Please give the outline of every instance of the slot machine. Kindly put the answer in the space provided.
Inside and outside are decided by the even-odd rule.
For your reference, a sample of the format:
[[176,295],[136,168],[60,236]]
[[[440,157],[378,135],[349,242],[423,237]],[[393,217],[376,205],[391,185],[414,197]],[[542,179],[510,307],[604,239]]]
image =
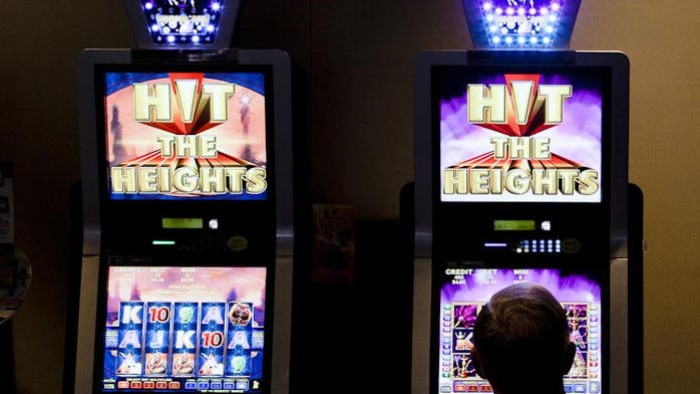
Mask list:
[[629,61],[623,53],[572,51],[567,49],[580,1],[553,0],[539,1],[462,1],[476,50],[420,53],[415,67],[415,134],[416,148],[414,291],[412,366],[412,394],[494,392],[490,384],[476,373],[471,356],[471,340],[477,314],[495,292],[511,284],[530,281],[547,287],[566,310],[571,340],[577,346],[573,366],[564,377],[564,392],[594,394],[641,392],[641,324],[636,315],[641,313],[641,235],[628,225],[639,226],[640,191],[628,184]]
[[233,393],[288,393],[294,227],[292,181],[291,83],[289,58],[283,51],[228,48],[240,2],[223,0],[125,0],[139,49],[87,50],[80,55],[79,76],[83,219],[83,247],[80,302],[73,393],[202,392]]

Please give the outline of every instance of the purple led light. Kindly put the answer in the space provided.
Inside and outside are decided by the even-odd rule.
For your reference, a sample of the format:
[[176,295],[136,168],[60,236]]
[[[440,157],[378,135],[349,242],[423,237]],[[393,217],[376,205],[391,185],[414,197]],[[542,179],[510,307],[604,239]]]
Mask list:
[[553,11],[559,11],[560,7],[560,4],[558,3],[552,3],[551,7]]
[[175,37],[171,35],[172,36],[169,36],[167,37],[167,41],[170,43],[174,43],[175,41]]
[[493,5],[490,3],[484,3],[483,8],[484,10],[489,11],[491,10]]
[[211,24],[207,26],[207,31],[209,32],[213,32],[215,29],[214,25],[211,25]]
[[191,41],[194,43],[199,43],[200,39],[200,37],[195,35],[195,36],[192,37]]
[[211,4],[211,9],[214,11],[219,11],[221,8],[221,4],[217,2],[215,2]]
[[153,3],[151,2],[146,2],[144,5],[145,9],[147,10],[151,10],[153,7]]
[[509,15],[514,15],[515,11],[512,7],[510,7],[506,9],[506,14]]
[[151,30],[154,32],[155,32],[159,31],[160,27],[158,24],[154,24],[151,26]]

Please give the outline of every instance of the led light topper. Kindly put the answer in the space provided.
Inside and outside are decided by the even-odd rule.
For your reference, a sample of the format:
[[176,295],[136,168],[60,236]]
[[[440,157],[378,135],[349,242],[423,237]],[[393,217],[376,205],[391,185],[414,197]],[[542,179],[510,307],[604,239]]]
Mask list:
[[581,0],[463,0],[463,4],[474,46],[478,48],[521,50],[530,49],[567,49]]

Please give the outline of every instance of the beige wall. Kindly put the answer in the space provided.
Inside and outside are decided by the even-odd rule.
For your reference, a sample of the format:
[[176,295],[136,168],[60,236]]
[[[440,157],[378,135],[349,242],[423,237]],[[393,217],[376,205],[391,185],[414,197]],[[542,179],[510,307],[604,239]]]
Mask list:
[[[244,16],[241,46],[278,47],[288,50],[312,83],[309,89],[314,200],[355,205],[361,218],[378,219],[398,217],[398,194],[402,185],[413,178],[412,65],[414,54],[421,49],[463,49],[470,46],[459,0],[406,1],[328,0],[251,0]],[[693,153],[700,144],[700,135],[692,119],[700,96],[700,43],[695,25],[700,18],[700,2],[680,0],[665,4],[649,0],[584,0],[571,46],[576,49],[623,50],[632,61],[630,179],[644,189],[646,200],[646,238],[650,247],[646,257],[646,393],[692,393],[700,386],[700,334],[700,297],[696,292],[699,270],[693,251],[700,238],[700,187],[689,173],[695,170]],[[19,393],[60,393],[64,344],[65,304],[68,258],[68,188],[79,176],[75,63],[81,47],[131,47],[131,34],[121,2],[84,0],[31,1],[5,0],[0,18],[0,47],[5,58],[0,63],[0,107],[6,121],[0,132],[0,160],[14,161],[17,180],[17,242],[33,262],[35,278],[27,304],[14,320],[16,363]]]

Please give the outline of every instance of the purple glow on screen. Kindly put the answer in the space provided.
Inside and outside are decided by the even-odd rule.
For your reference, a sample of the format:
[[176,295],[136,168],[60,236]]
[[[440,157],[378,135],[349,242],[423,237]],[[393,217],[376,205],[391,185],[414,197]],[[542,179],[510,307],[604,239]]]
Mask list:
[[[485,72],[465,67],[435,71],[435,99],[439,111],[440,165],[441,200],[452,202],[531,202],[600,203],[603,196],[603,126],[604,122],[603,77],[595,71],[556,73],[530,73],[518,70],[505,70],[501,72]],[[573,169],[578,171],[577,176],[588,170],[594,173],[596,186],[587,190],[565,190],[559,187],[551,193],[540,190],[530,169],[548,168],[555,177],[562,176],[554,171]],[[506,88],[506,100],[494,101],[490,104],[505,111],[508,121],[504,123],[477,120],[470,118],[469,107],[475,105],[474,113],[478,113],[479,106],[485,102],[470,103],[471,91]],[[494,138],[518,138],[518,143],[546,143],[546,155],[537,157],[529,154],[509,154],[506,149],[496,156]],[[535,89],[549,88],[569,90],[556,105],[543,110],[548,99],[538,93],[524,99],[522,95],[514,96],[512,82],[532,83]],[[460,178],[452,169],[487,169],[489,186],[479,190],[477,181],[464,176],[463,189],[457,188],[451,183],[444,181]],[[512,169],[524,168],[531,186],[523,190],[508,187],[503,180]],[[531,109],[526,120],[516,121],[516,97],[520,105]],[[545,116],[560,113],[561,118],[545,123]],[[505,190],[497,190],[505,184]],[[517,40],[527,40],[521,36]]]
[[446,269],[440,295],[440,318],[435,328],[439,329],[439,355],[437,369],[439,376],[439,393],[484,392],[493,392],[490,383],[478,375],[472,362],[473,332],[477,317],[483,305],[487,303],[493,294],[512,284],[527,282],[541,285],[548,289],[562,305],[566,312],[571,341],[576,347],[573,366],[564,377],[565,392],[602,393],[601,371],[603,349],[601,297],[601,285],[597,280],[584,274],[563,274],[557,269],[461,269]]
[[[441,303],[466,302],[477,302],[486,303],[494,293],[511,284],[523,282],[536,283],[545,287],[561,302],[577,302],[600,303],[600,285],[593,280],[582,275],[572,275],[562,276],[558,270],[546,269],[526,269],[520,270],[498,269],[475,269],[473,275],[464,275],[464,284],[458,284],[447,283],[442,287],[441,296]],[[518,271],[527,272],[519,275]]]

